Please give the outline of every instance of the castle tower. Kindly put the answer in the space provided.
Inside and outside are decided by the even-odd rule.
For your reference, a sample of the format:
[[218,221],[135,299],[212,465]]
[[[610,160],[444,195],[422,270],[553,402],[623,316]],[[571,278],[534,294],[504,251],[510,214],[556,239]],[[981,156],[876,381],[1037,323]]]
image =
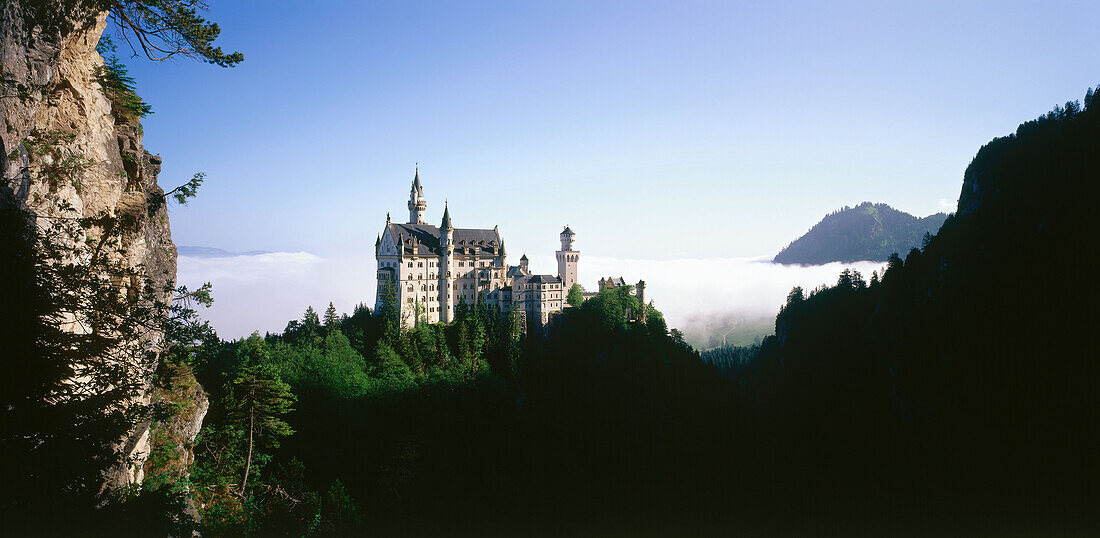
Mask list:
[[427,205],[422,186],[419,179],[418,168],[417,167],[412,186],[408,206],[410,213],[408,224],[425,224],[425,218]]
[[563,284],[563,291],[567,294],[573,284],[577,283],[577,267],[579,259],[579,251],[573,250],[573,246],[575,233],[567,225],[559,236],[561,241],[561,250],[556,252],[556,256],[558,264],[558,275],[561,279]]
[[528,267],[529,261],[525,253],[520,260],[520,268],[525,274],[529,274],[529,269]]
[[447,323],[452,322],[454,305],[452,300],[453,286],[451,267],[454,248],[453,231],[449,210],[445,202],[445,209],[440,228],[440,248],[441,254],[439,272],[439,286],[441,310],[440,321]]

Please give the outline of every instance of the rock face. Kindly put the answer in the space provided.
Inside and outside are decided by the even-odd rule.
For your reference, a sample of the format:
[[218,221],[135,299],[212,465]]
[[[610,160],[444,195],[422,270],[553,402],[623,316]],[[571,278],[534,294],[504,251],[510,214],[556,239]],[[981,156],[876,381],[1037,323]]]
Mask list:
[[[0,25],[0,72],[3,76],[2,108],[4,121],[0,135],[0,169],[5,174],[0,196],[41,217],[129,216],[131,224],[118,245],[108,246],[104,253],[116,265],[135,270],[144,279],[121,284],[121,289],[142,288],[146,277],[156,285],[146,292],[158,294],[161,301],[170,302],[171,296],[162,289],[176,277],[176,248],[172,241],[163,190],[156,184],[161,160],[144,149],[139,120],[117,112],[96,78],[104,63],[95,47],[106,25],[106,14],[58,14],[54,8],[7,0]],[[141,482],[153,435],[147,422],[120,443],[132,458],[132,462],[104,472],[108,488]],[[66,156],[81,164],[62,181],[45,181],[42,171],[63,162]],[[133,373],[146,388],[140,396],[143,403],[155,403],[152,382],[153,367]],[[165,335],[160,330],[148,330],[138,344],[154,352],[162,347]],[[93,226],[78,249],[86,247],[105,231]],[[201,423],[206,405],[197,405],[191,422]],[[33,150],[47,140],[51,146],[49,153]],[[50,227],[50,219],[38,218],[39,228]],[[185,431],[193,439],[198,430],[195,426]],[[55,10],[47,15],[32,10]],[[200,387],[195,397],[205,400]]]

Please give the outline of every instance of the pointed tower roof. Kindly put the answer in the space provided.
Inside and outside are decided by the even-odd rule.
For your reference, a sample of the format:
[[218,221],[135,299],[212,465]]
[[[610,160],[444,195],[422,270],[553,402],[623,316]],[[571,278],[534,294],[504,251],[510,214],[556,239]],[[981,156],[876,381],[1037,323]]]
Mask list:
[[423,196],[423,189],[419,177],[418,166],[416,166],[414,178],[412,185],[412,190],[417,194]]
[[562,235],[576,235],[567,224],[561,234]]
[[523,254],[521,258],[519,259],[524,260],[528,260],[528,259],[526,255],[527,254]]
[[445,209],[442,221],[440,228],[442,230],[453,230],[449,213],[449,208],[446,201],[445,204]]
[[381,238],[379,233],[376,239],[376,247],[380,246],[381,244]]

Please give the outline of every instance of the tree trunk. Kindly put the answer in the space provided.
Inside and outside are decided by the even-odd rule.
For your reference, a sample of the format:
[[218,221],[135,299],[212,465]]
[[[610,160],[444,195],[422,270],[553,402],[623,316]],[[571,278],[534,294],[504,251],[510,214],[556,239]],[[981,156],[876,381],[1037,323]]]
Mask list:
[[254,405],[250,407],[249,414],[249,443],[246,461],[246,467],[240,490],[241,495],[243,496],[245,492],[248,477],[250,469],[251,458],[253,449],[254,416],[253,414],[254,410]]

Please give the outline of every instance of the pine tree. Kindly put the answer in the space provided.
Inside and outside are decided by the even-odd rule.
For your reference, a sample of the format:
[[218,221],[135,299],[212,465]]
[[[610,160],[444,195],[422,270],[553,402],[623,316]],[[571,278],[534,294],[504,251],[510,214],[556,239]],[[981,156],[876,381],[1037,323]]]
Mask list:
[[332,302],[330,302],[325,312],[323,320],[324,325],[326,329],[331,329],[337,326],[339,322],[339,317],[335,308]]
[[312,328],[320,328],[320,320],[318,315],[314,309],[310,306],[309,306],[303,316],[302,321],[302,326]]
[[244,473],[240,488],[241,495],[245,493],[255,448],[259,443],[271,449],[279,447],[278,438],[292,435],[293,431],[285,421],[280,418],[291,410],[296,398],[286,383],[281,380],[275,372],[265,365],[247,367],[234,382],[237,402],[232,412],[233,419],[248,435],[247,453]]

